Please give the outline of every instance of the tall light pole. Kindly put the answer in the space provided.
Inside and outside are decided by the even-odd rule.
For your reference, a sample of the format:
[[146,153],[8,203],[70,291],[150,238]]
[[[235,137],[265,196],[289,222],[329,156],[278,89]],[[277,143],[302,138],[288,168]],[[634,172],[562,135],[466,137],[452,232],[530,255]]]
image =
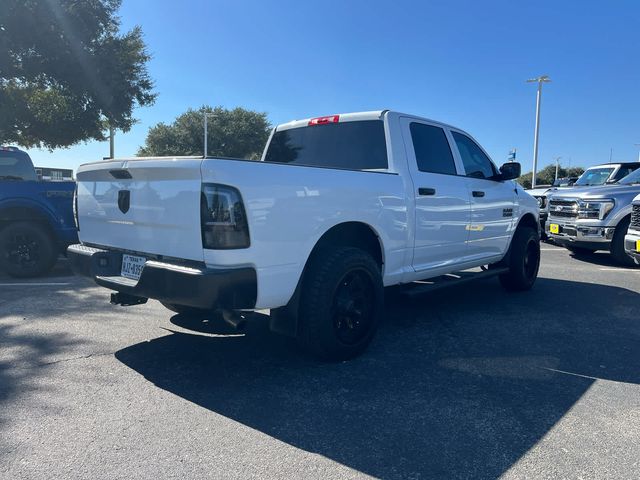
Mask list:
[[527,83],[537,83],[538,85],[537,91],[536,110],[536,117],[534,139],[534,154],[533,163],[532,184],[532,188],[536,187],[537,162],[538,156],[539,127],[540,121],[540,113],[542,89],[542,84],[550,82],[550,78],[546,75],[542,75],[542,76],[532,79],[527,80]]
[[218,116],[214,113],[210,113],[203,111],[204,119],[204,146],[203,151],[204,155],[202,156],[206,157],[208,152],[208,117],[214,117]]
[[[639,149],[638,158],[638,162],[640,162],[640,151]],[[640,143],[635,143],[634,145],[638,147],[640,147]]]
[[559,168],[559,160],[563,157],[559,156],[555,158],[556,163],[555,176],[555,180],[559,179],[558,178]]
[[115,132],[114,128],[111,125],[109,128],[109,140],[110,154],[109,158],[113,159],[115,158],[114,151],[114,142]]

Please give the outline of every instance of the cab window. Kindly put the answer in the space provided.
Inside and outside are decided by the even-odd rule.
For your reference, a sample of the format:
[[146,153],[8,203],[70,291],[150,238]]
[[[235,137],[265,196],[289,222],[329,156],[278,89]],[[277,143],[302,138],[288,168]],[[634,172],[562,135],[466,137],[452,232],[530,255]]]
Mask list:
[[36,174],[31,162],[30,157],[25,152],[9,150],[0,150],[0,180],[18,180],[33,181],[37,180]]
[[409,125],[416,158],[418,169],[423,172],[456,175],[456,168],[449,144],[443,129],[438,127],[413,122]]
[[498,174],[493,164],[476,143],[467,136],[458,132],[452,131],[453,137],[459,152],[466,172],[466,176],[476,178],[485,179],[489,179]]

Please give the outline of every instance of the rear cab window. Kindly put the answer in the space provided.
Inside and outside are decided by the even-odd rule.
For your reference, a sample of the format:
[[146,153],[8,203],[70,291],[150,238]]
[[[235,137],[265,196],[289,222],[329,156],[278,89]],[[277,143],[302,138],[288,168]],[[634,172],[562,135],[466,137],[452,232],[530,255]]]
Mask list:
[[375,170],[388,168],[388,161],[384,125],[382,120],[359,120],[306,126],[276,131],[273,135],[264,158],[265,162],[354,170]]
[[34,181],[38,179],[29,156],[25,152],[8,150],[0,150],[0,180],[15,180]]
[[621,166],[620,168],[611,179],[613,181],[618,181],[625,177],[631,173],[639,167],[629,166]]

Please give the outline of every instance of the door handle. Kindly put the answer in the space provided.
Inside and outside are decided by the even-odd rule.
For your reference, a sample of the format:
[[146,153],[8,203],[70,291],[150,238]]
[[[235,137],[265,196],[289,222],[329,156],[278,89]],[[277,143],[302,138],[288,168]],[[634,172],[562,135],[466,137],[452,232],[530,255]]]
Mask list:
[[472,193],[473,197],[483,197],[485,196],[485,192],[483,191],[473,191]]
[[436,190],[433,188],[428,188],[420,187],[418,190],[419,195],[424,196],[436,195]]

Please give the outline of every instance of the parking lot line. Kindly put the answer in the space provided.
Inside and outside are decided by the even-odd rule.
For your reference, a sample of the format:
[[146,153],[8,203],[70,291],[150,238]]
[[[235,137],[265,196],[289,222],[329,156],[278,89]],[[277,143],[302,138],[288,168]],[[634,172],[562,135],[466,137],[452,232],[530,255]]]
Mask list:
[[54,286],[64,286],[71,285],[71,283],[58,283],[54,282],[48,283],[41,283],[33,282],[35,283],[25,282],[22,282],[18,283],[0,283],[0,286]]
[[640,273],[640,270],[634,270],[622,268],[604,268],[602,267],[598,269],[601,271],[614,271],[625,272],[636,273]]

